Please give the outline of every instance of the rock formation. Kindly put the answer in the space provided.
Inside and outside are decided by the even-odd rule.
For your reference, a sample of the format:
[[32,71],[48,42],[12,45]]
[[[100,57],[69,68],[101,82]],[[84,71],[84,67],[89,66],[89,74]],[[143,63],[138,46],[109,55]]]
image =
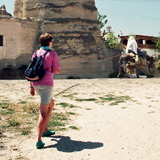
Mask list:
[[5,5],[2,5],[0,8],[0,17],[12,17],[12,15],[6,11],[6,9]]
[[[14,56],[15,60],[15,66],[19,66],[23,64],[24,66],[29,62],[31,54],[34,50],[40,48],[39,44],[38,39],[41,34],[47,32],[53,35],[54,39],[53,48],[57,53],[59,57],[61,67],[61,71],[59,77],[64,78],[71,77],[84,78],[103,77],[107,77],[113,72],[112,65],[112,61],[105,61],[104,59],[111,56],[107,50],[101,38],[100,34],[99,24],[97,20],[97,9],[95,6],[95,0],[46,0],[45,2],[42,0],[15,0],[14,9],[14,15],[12,19],[15,23],[14,25],[18,26],[19,32],[17,36],[22,37],[17,41],[21,41],[17,45],[18,50],[16,55]],[[8,23],[12,20],[10,19]]]

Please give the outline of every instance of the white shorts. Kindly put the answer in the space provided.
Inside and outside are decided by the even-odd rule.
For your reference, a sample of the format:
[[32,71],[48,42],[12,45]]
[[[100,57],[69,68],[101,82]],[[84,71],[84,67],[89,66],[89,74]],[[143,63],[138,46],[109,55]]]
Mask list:
[[41,104],[48,105],[49,105],[49,104],[51,100],[53,87],[51,86],[44,86],[40,85],[38,86],[34,86],[34,88],[36,91],[40,96],[41,100]]

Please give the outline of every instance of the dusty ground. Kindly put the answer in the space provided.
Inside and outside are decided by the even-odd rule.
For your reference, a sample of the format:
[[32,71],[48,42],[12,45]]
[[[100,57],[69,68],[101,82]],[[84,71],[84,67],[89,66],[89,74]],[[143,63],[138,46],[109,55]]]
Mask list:
[[[0,151],[0,159],[3,160],[15,159],[36,160],[110,160],[160,160],[160,79],[140,79],[113,79],[67,80],[55,80],[55,85],[52,97],[61,91],[71,86],[78,84],[78,85],[55,97],[56,103],[64,102],[79,106],[76,108],[70,108],[72,112],[77,113],[77,116],[73,116],[69,124],[79,128],[79,130],[68,129],[67,131],[59,132],[55,135],[49,138],[43,138],[45,145],[44,149],[39,150],[35,148],[37,129],[36,131],[36,126],[31,136],[19,136],[21,137],[6,134],[7,138],[4,138],[6,149]],[[5,96],[9,101],[16,102],[24,99],[31,102],[40,102],[37,94],[33,100],[29,94],[29,83],[24,80],[17,81],[17,80],[8,81],[0,81],[0,97],[2,101]],[[64,94],[72,94],[73,96],[64,96]],[[75,99],[83,99],[83,101],[78,101]],[[64,110],[66,109],[59,108],[59,110]],[[106,99],[110,96],[111,99]]]

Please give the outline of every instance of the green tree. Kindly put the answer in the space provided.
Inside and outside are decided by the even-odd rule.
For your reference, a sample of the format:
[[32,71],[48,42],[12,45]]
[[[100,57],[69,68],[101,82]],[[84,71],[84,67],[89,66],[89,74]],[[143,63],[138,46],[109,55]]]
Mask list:
[[98,11],[97,16],[97,18],[99,22],[99,26],[101,30],[107,23],[108,21],[106,18],[108,17],[105,15],[101,15]]
[[120,45],[120,43],[117,37],[115,36],[113,31],[111,32],[107,32],[107,31],[103,29],[107,23],[108,21],[106,18],[108,17],[105,15],[101,15],[98,11],[97,16],[97,18],[99,22],[99,26],[102,31],[102,35],[101,36],[104,41],[106,46],[109,48],[118,48]]
[[155,51],[159,52],[160,54],[160,36],[158,36],[154,42],[155,44]]
[[118,48],[120,45],[120,43],[118,39],[114,34],[114,32],[109,32],[111,33],[107,33],[106,36],[105,43],[107,47],[112,48]]

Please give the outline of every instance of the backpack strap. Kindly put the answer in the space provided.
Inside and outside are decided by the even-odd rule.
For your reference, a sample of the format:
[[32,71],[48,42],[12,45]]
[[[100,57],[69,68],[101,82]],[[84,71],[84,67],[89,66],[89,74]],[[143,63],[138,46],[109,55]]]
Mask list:
[[46,50],[42,56],[44,57],[49,51],[52,51],[50,50]]
[[36,54],[34,55],[36,59],[37,55],[37,52],[35,51],[34,53]]
[[[49,49],[45,51],[43,55],[40,56],[44,56],[50,51],[52,50]],[[37,56],[37,52],[35,50],[34,55],[35,53],[34,58],[38,57]]]

